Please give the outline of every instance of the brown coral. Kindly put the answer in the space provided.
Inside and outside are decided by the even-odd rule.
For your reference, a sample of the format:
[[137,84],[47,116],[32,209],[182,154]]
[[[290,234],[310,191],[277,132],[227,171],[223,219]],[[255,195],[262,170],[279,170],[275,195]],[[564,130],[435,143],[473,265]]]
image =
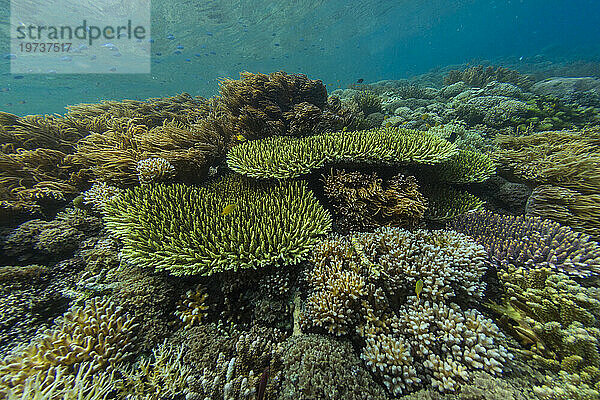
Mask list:
[[469,68],[462,71],[454,70],[450,71],[445,78],[445,84],[450,85],[460,81],[464,82],[470,86],[476,87],[480,88],[493,81],[510,83],[528,90],[535,82],[532,77],[518,73],[520,72],[502,67],[495,67],[491,66],[485,67],[480,65]]
[[358,172],[346,172],[342,170],[332,171],[331,174],[323,177],[325,194],[331,200],[336,211],[339,216],[338,227],[341,231],[358,230],[371,230],[379,226],[392,226],[413,227],[418,224],[427,208],[427,200],[419,191],[419,187],[416,180],[413,176],[398,175],[385,182],[374,173],[369,175]]

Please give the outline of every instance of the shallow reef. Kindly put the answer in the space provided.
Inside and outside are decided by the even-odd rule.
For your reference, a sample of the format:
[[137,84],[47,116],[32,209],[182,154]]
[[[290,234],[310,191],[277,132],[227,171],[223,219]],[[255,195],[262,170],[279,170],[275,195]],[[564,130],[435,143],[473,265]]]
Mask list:
[[600,180],[598,155],[600,106],[597,78],[539,78],[537,74],[488,65],[458,70],[443,69],[411,80],[359,83],[328,93],[322,81],[300,74],[243,72],[238,79],[222,79],[218,95],[208,99],[185,94],[145,100],[108,101],[70,106],[64,115],[21,117],[0,112],[0,355],[0,399],[90,399],[282,400],[287,399],[600,399]]

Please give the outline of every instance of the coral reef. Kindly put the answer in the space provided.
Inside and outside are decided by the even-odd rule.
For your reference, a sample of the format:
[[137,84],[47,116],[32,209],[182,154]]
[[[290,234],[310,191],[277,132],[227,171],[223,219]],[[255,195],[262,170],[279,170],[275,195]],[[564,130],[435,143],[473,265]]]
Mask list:
[[116,382],[119,392],[119,397],[135,400],[156,400],[184,396],[189,393],[188,380],[192,377],[193,369],[182,361],[185,350],[184,345],[174,346],[165,341],[152,350],[152,357],[143,357],[131,367],[118,369],[122,379]]
[[242,72],[239,80],[226,79],[220,82],[220,94],[213,107],[217,110],[216,123],[232,136],[241,135],[248,139],[263,138],[269,136],[289,135],[296,136],[336,130],[353,126],[354,115],[335,100],[328,100],[326,88],[320,80],[312,80],[302,74],[287,74],[281,71],[269,74]]
[[459,184],[468,183],[483,182],[496,174],[496,167],[492,160],[487,155],[476,152],[460,149],[458,154],[443,162],[436,169],[435,178],[445,182]]
[[372,399],[385,400],[387,396],[381,387],[377,385],[361,364],[360,360],[354,353],[350,343],[338,340],[328,336],[313,334],[290,337],[283,345],[284,346],[282,358],[283,370],[282,374],[284,378],[278,399],[283,400],[334,399],[363,400]]
[[[204,122],[187,125],[172,121],[153,127],[144,126],[133,119],[128,119],[101,133],[93,133],[78,141],[76,152],[67,158],[67,162],[98,181],[122,188],[139,184],[140,180],[173,177],[181,181],[197,181],[208,175],[208,166],[223,155],[231,138],[216,130],[210,129]],[[150,159],[161,159],[164,161],[156,162],[143,161]]]
[[104,209],[107,203],[114,198],[123,193],[123,190],[102,182],[95,182],[91,188],[82,193],[82,204],[90,207],[90,209],[97,213],[101,213]]
[[[299,262],[308,252],[318,236],[326,233],[331,227],[331,218],[302,182],[264,183],[258,184],[244,180],[238,176],[226,176],[204,187],[152,185],[144,185],[130,189],[106,205],[105,218],[107,228],[124,242],[123,256],[129,261],[141,266],[153,267],[158,270],[166,270],[175,275],[208,275],[224,270],[261,267],[280,261],[287,265]],[[234,210],[228,214],[223,210],[232,203]]]
[[427,208],[427,200],[419,191],[419,187],[414,177],[398,175],[384,182],[376,173],[369,175],[358,172],[332,171],[331,174],[323,178],[325,195],[331,200],[338,216],[336,223],[337,229],[346,232],[350,230],[371,230],[380,226],[414,227],[419,222]]
[[505,216],[486,211],[463,214],[452,222],[452,227],[458,231],[473,237],[477,242],[484,245],[491,261],[502,268],[513,265],[518,267],[535,268],[548,267],[574,276],[585,277],[600,273],[600,245],[592,240],[588,235],[574,231],[568,227],[555,222],[537,217],[516,216]]
[[435,136],[421,132],[394,128],[379,129],[353,132],[337,132],[301,138],[275,137],[243,143],[232,148],[227,155],[228,167],[237,172],[255,178],[276,178],[283,179],[301,176],[332,162],[344,162],[390,164],[436,164],[446,160],[457,153],[455,146],[448,142]]
[[169,162],[163,158],[149,158],[147,159],[141,160],[136,164],[136,168],[139,180],[141,184],[155,183],[167,180],[172,179],[175,174],[175,167]]
[[51,384],[56,377],[58,367],[75,367],[86,361],[90,361],[93,372],[113,366],[130,356],[134,342],[136,325],[121,308],[117,307],[107,298],[92,298],[83,305],[71,308],[57,323],[55,327],[44,332],[28,346],[5,358],[0,364],[0,391],[6,394],[8,390],[21,392],[26,379],[38,376],[47,384]]
[[450,85],[461,81],[466,83],[467,85],[475,87],[482,87],[493,81],[511,83],[524,89],[528,89],[536,82],[529,76],[521,74],[519,72],[502,67],[495,67],[491,66],[485,67],[481,65],[469,68],[463,71],[454,70],[449,72],[445,79],[446,85]]
[[[461,234],[450,231],[431,231],[419,230],[411,232],[396,228],[381,228],[372,233],[358,233],[347,237],[335,236],[315,246],[311,260],[315,267],[305,273],[310,292],[300,316],[303,329],[318,328],[337,335],[345,335],[354,332],[364,339],[361,356],[367,365],[385,384],[389,392],[396,396],[430,384],[441,392],[458,390],[460,383],[468,382],[470,370],[483,369],[493,374],[499,374],[510,356],[504,347],[497,343],[502,337],[496,326],[474,309],[464,310],[450,300],[482,297],[485,286],[481,279],[485,269],[485,249]],[[413,295],[417,281],[422,282],[422,290]]]

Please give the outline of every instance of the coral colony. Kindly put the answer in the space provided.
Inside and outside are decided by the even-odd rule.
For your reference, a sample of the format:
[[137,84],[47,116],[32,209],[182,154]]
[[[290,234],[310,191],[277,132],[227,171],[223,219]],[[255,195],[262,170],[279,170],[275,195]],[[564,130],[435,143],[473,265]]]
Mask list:
[[173,97],[70,106],[65,116],[18,116],[0,113],[0,218],[7,228],[0,232],[2,258],[8,260],[0,269],[0,397],[12,399],[340,399],[439,398],[450,394],[467,398],[600,399],[600,244],[600,153],[599,108],[551,98],[534,78],[502,67],[479,67],[448,73],[441,89],[405,82],[360,83],[328,94],[322,82],[298,73],[247,73],[221,82],[219,95],[209,99],[182,94]]

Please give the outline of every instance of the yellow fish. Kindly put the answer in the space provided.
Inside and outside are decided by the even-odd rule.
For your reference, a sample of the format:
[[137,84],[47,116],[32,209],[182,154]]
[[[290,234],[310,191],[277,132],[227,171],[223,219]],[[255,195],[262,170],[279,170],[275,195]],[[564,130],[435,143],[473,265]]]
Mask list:
[[221,213],[222,216],[227,215],[234,211],[237,206],[237,204],[233,203],[232,204],[228,204],[228,205],[224,207]]
[[423,283],[422,279],[419,279],[416,283],[415,292],[417,297],[417,301],[421,300],[420,299],[419,297],[421,292],[422,292],[423,287]]
[[246,138],[241,134],[237,134],[235,137],[237,140],[241,142],[246,141]]

